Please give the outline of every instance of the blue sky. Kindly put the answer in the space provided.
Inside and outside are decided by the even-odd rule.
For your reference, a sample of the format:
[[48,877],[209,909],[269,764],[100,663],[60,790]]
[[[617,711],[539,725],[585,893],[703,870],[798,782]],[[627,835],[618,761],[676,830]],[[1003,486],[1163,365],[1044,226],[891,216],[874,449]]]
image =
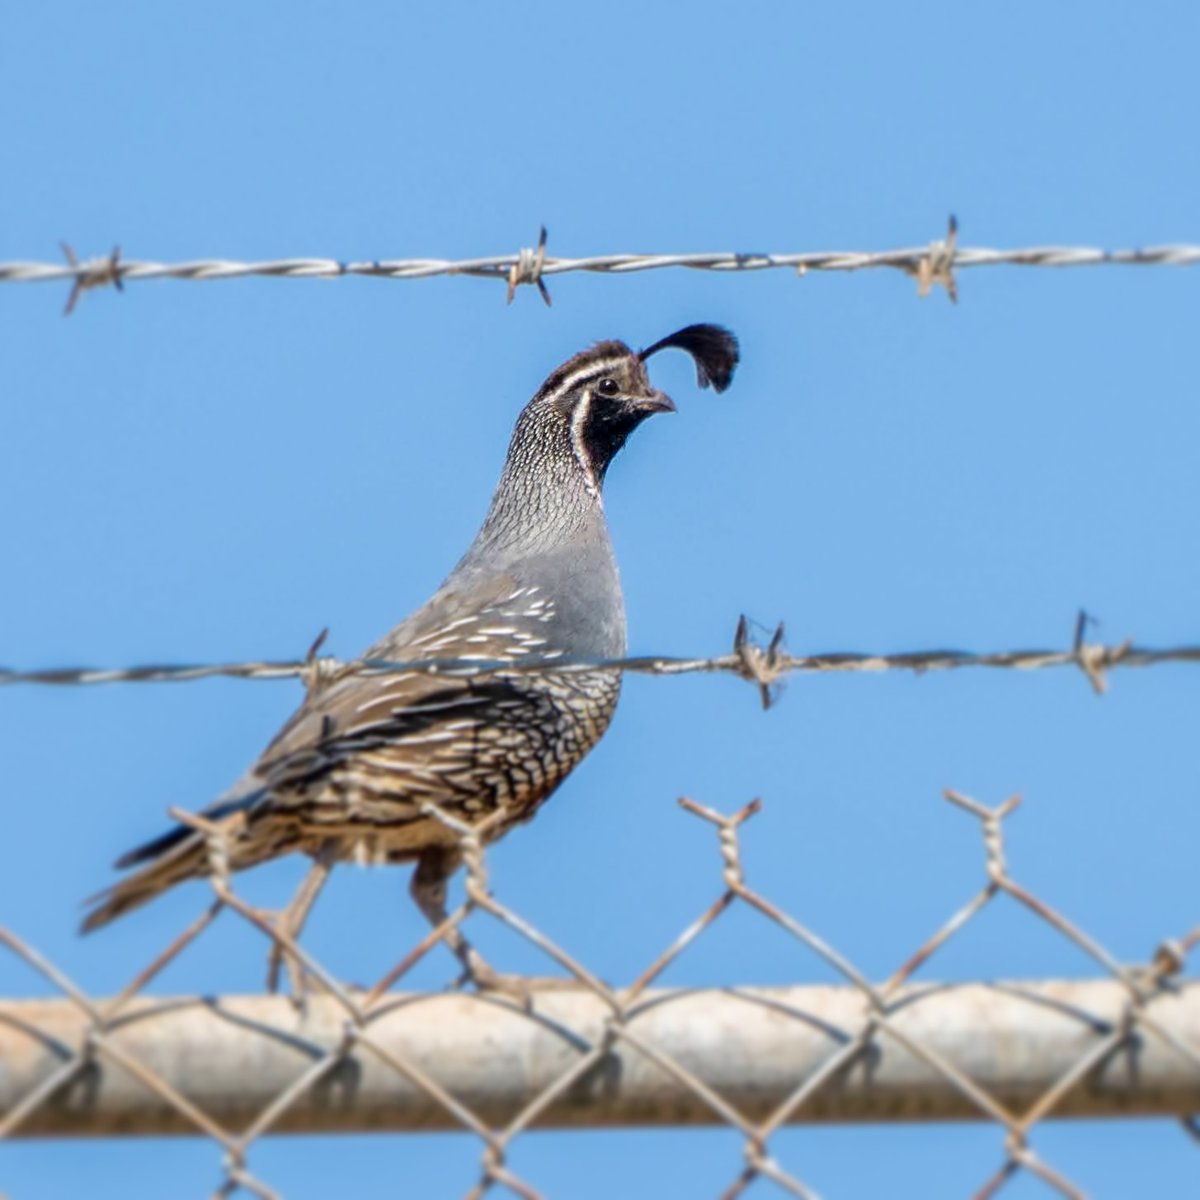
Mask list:
[[[654,373],[681,410],[642,429],[609,475],[608,510],[625,586],[633,652],[713,653],[727,647],[738,613],[787,624],[793,651],[1066,645],[1080,605],[1101,618],[1100,636],[1163,645],[1197,640],[1195,271],[1161,269],[1032,271],[962,271],[957,307],[896,275],[684,274],[552,279],[553,307],[478,280],[148,283],[91,295],[64,321],[65,287],[0,287],[5,373],[0,521],[0,661],[20,667],[298,656],[325,625],[331,652],[351,656],[426,597],[472,535],[491,493],[514,415],[551,367],[601,336],[643,344],[696,319],[726,323],[742,337],[744,367],[726,396],[694,391],[685,361],[655,360]],[[47,2],[10,11],[0,45],[1,259],[55,258],[59,238],[90,256],[119,243],[130,259],[469,256],[515,250],[548,225],[552,252],[877,249],[930,241],[956,212],[964,245],[1121,245],[1200,240],[1193,5],[731,5],[687,5],[122,5],[119,10]],[[1018,790],[1027,802],[1009,824],[1013,874],[1130,962],[1196,923],[1196,672],[1167,667],[1115,675],[1103,701],[1074,673],[796,678],[771,712],[731,678],[630,679],[611,734],[540,815],[490,856],[497,894],[609,980],[632,979],[720,888],[711,834],[675,807],[680,793],[729,811],[759,794],[766,807],[744,834],[751,881],[877,977],[887,976],[982,880],[976,827],[938,797],[950,785],[991,804]],[[296,684],[218,683],[0,693],[0,750],[7,765],[0,918],[100,995],[118,988],[199,910],[207,893],[193,885],[85,942],[75,936],[80,898],[108,883],[110,859],[160,826],[166,806],[198,807],[236,777],[298,700]],[[788,1129],[772,1145],[778,1160],[827,1196],[966,1196],[1000,1161],[995,1127]],[[534,1134],[516,1143],[516,1169],[550,1196],[715,1195],[742,1163],[731,1133]],[[251,1167],[286,1196],[456,1195],[473,1179],[478,1148],[467,1137],[273,1139],[254,1149]],[[170,1141],[0,1145],[0,1189],[10,1198],[205,1195],[220,1177],[211,1143]],[[1170,1122],[1062,1123],[1037,1130],[1038,1152],[1095,1196],[1180,1192],[1196,1172],[1195,1148]],[[310,924],[311,949],[347,978],[373,978],[424,931],[398,871],[337,875]],[[991,910],[927,970],[929,979],[1082,976],[1092,966],[1022,912]],[[723,919],[669,974],[676,985],[824,981],[828,970],[746,915]],[[160,980],[161,992],[258,990],[262,945],[228,916]],[[286,896],[302,865],[288,861],[246,877],[243,894],[264,905]],[[508,969],[542,970],[531,951],[479,924],[478,941]],[[0,957],[0,995],[41,993],[37,979]],[[418,978],[436,988],[454,972],[445,957]],[[1021,1179],[1005,1195],[1045,1194]]]

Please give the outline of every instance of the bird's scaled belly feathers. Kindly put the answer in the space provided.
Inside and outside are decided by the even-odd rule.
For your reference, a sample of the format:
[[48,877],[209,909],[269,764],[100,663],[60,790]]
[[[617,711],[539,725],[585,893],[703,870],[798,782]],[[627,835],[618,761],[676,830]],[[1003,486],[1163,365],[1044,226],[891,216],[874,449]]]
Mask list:
[[486,840],[493,841],[515,824],[529,819],[603,735],[613,715],[621,683],[618,671],[587,671],[545,675],[500,673],[474,680],[455,681],[456,697],[438,698],[424,708],[440,707],[442,719],[398,737],[380,729],[370,745],[329,747],[323,762],[282,765],[267,782],[270,798],[246,831],[253,838],[255,826],[292,825],[304,849],[334,841],[336,857],[366,863],[405,861],[433,844],[455,845],[457,835],[428,812],[429,804],[456,821],[475,824],[502,813],[486,830]]

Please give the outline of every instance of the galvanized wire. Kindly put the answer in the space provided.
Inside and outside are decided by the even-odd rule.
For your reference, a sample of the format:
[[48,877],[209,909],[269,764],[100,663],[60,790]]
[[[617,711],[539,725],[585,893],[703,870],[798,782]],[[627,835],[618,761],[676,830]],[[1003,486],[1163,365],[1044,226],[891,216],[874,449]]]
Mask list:
[[707,673],[733,674],[758,686],[765,707],[774,698],[776,685],[789,674],[865,673],[908,671],[918,674],[968,668],[1033,670],[1071,666],[1083,672],[1096,692],[1105,690],[1105,675],[1110,669],[1200,663],[1200,644],[1157,648],[1138,646],[1130,640],[1110,645],[1084,641],[1086,617],[1080,614],[1072,646],[1061,649],[1031,649],[980,653],[942,649],[886,654],[844,652],[792,655],[783,647],[782,624],[764,646],[752,640],[745,617],[739,620],[731,652],[713,657],[641,656],[602,659],[528,656],[517,662],[454,658],[437,658],[396,661],[368,658],[345,661],[311,653],[304,659],[276,661],[263,660],[209,664],[152,664],[123,668],[73,667],[28,670],[0,667],[0,685],[87,686],[118,683],[185,682],[217,677],[257,680],[302,678],[315,687],[349,673],[390,674],[417,672],[468,677],[499,673],[571,674],[603,669],[655,676]]
[[945,237],[923,245],[874,251],[626,253],[565,257],[547,255],[544,228],[536,245],[512,253],[465,259],[428,258],[347,260],[325,257],[297,257],[252,261],[211,258],[174,262],[124,259],[117,247],[107,255],[80,260],[64,242],[65,262],[27,261],[0,262],[0,283],[69,282],[72,287],[66,311],[70,312],[82,290],[154,279],[205,281],[252,277],[330,279],[354,276],[389,279],[420,279],[443,276],[464,276],[493,279],[505,284],[509,301],[520,285],[536,286],[547,304],[550,300],[546,278],[573,272],[612,275],[675,268],[735,273],[786,269],[802,275],[812,272],[848,272],[879,268],[898,270],[916,278],[921,295],[937,283],[955,296],[954,272],[959,269],[1003,265],[1023,267],[1148,266],[1193,266],[1200,262],[1200,244],[1169,244],[1110,250],[1093,247],[1054,245],[1007,249],[957,246],[957,225],[952,217]]

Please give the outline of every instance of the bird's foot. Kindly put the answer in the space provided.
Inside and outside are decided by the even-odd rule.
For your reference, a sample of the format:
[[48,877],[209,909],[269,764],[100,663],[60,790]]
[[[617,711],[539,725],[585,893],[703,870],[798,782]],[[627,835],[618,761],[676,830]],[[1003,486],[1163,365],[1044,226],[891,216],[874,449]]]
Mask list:
[[470,983],[482,994],[492,993],[509,997],[519,1002],[526,1011],[532,1011],[534,998],[538,993],[576,988],[582,985],[574,978],[531,976],[498,972],[476,955],[472,955],[472,960],[458,982],[459,987]]

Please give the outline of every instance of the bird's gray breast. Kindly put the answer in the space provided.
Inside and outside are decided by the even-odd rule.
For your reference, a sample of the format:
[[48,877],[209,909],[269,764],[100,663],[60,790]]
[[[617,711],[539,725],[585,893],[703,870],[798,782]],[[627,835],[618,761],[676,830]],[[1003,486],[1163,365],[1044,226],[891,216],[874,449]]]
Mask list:
[[583,554],[576,548],[564,548],[539,557],[515,572],[525,588],[532,604],[540,604],[537,623],[543,627],[548,644],[571,658],[614,658],[624,654],[626,643],[625,610],[615,563],[610,548],[605,544],[588,548]]
[[494,638],[494,646],[517,658],[549,657],[577,659],[617,658],[625,653],[626,637],[625,611],[615,560],[603,528],[573,541],[489,563],[486,570],[468,557],[450,577],[421,613],[415,614],[410,629],[398,628],[396,640],[425,641],[417,627],[433,617],[433,626],[445,626],[444,615],[465,622],[474,620],[481,626],[473,637],[482,649]]

